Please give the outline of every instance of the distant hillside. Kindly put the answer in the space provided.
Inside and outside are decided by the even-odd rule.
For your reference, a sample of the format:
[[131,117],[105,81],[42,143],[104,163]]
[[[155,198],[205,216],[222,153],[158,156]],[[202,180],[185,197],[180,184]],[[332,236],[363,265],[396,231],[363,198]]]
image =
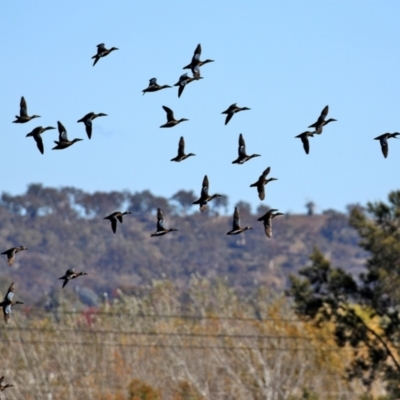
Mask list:
[[[248,204],[240,202],[242,226],[251,225],[254,229],[237,236],[227,236],[226,232],[231,229],[233,209],[229,211],[230,216],[220,216],[219,211],[227,204],[223,200],[210,205],[210,211],[201,214],[192,204],[194,193],[181,191],[171,199],[153,196],[149,191],[139,193],[119,192],[89,194],[74,188],[46,188],[39,184],[31,184],[24,195],[14,196],[2,193],[0,205],[0,250],[24,244],[30,250],[18,253],[13,267],[8,267],[5,256],[0,260],[1,276],[0,288],[3,293],[11,281],[15,281],[24,300],[39,300],[46,293],[60,290],[62,282],[57,279],[69,268],[86,271],[89,275],[71,282],[64,290],[68,296],[78,287],[83,287],[95,303],[97,294],[110,293],[118,287],[125,289],[147,283],[152,279],[164,275],[184,286],[191,274],[197,272],[210,278],[225,277],[237,288],[246,289],[260,283],[272,288],[281,289],[285,288],[287,276],[306,264],[312,250],[315,245],[332,260],[333,264],[358,273],[364,262],[366,255],[358,246],[358,235],[348,224],[346,215],[332,211],[323,215],[285,215],[274,219],[272,239],[268,240],[264,234],[262,222],[256,222],[257,215],[251,214]],[[179,230],[162,237],[150,238],[150,233],[155,231],[157,206],[163,209],[166,227],[173,227]],[[123,224],[118,224],[116,235],[111,232],[110,222],[102,218],[117,210],[129,210],[133,214],[125,216]]]

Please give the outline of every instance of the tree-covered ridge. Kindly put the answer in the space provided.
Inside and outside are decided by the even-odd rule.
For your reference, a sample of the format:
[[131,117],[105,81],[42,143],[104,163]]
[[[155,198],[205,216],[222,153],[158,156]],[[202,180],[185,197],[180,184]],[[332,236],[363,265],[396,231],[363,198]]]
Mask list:
[[[99,295],[105,292],[111,293],[118,287],[127,289],[148,282],[153,278],[165,276],[184,285],[189,275],[195,272],[210,278],[226,276],[234,286],[244,289],[252,287],[256,284],[265,284],[272,288],[285,288],[287,275],[306,263],[313,246],[317,246],[334,261],[343,265],[350,270],[358,270],[365,260],[365,254],[357,245],[359,238],[355,230],[349,226],[346,215],[331,211],[323,215],[286,215],[274,221],[273,239],[269,240],[265,237],[262,223],[255,221],[267,208],[261,205],[254,215],[248,203],[239,202],[242,226],[251,225],[254,229],[238,236],[229,237],[225,234],[232,228],[233,207],[227,208],[227,197],[221,197],[210,203],[208,212],[200,213],[197,207],[191,204],[196,197],[192,192],[180,191],[169,199],[153,195],[148,191],[138,193],[122,192],[96,192],[92,194],[70,187],[55,189],[32,183],[24,194],[15,196],[3,192],[0,204],[0,248],[5,249],[23,244],[30,250],[18,254],[11,269],[3,259],[1,289],[3,293],[11,281],[18,282],[18,291],[25,300],[38,300],[46,293],[59,292],[61,284],[58,279],[69,267],[89,273],[64,289],[69,296],[75,288],[85,289],[86,296],[80,291],[80,297],[88,304],[97,304]],[[150,234],[155,231],[157,207],[163,210],[166,226],[178,228],[179,232],[159,238],[151,238]],[[112,234],[109,221],[102,218],[117,210],[129,210],[133,215],[126,215],[122,224],[118,223],[117,234]]]

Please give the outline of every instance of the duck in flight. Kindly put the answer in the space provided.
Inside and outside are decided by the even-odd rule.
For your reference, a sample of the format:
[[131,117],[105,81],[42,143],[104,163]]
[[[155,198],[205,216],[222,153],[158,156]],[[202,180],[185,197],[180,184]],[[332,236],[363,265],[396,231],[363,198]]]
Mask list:
[[68,139],[67,132],[65,128],[60,121],[58,121],[59,141],[55,141],[53,142],[57,145],[52,150],[65,149],[69,147],[75,143],[79,141],[81,141],[84,139],[76,138],[71,141]]
[[189,77],[187,73],[181,75],[178,81],[174,86],[178,86],[178,98],[180,97],[183,92],[184,88],[190,83],[196,80],[203,79],[200,75],[200,70],[198,66],[196,66],[193,73],[193,77]]
[[264,225],[265,235],[269,238],[273,237],[272,236],[272,219],[276,217],[277,216],[284,215],[283,213],[277,212],[275,212],[279,210],[275,209],[270,209],[270,210],[266,212],[263,216],[257,219],[257,221],[262,221]]
[[242,164],[251,159],[255,157],[259,157],[260,156],[259,154],[247,155],[245,141],[242,134],[240,134],[239,137],[238,156],[239,157],[235,160],[231,162],[234,164]]
[[390,138],[394,138],[398,139],[397,136],[400,135],[400,133],[394,132],[396,133],[385,133],[373,139],[375,140],[379,140],[380,142],[382,153],[385,159],[386,157],[387,159],[389,149],[388,146],[388,139]]
[[174,158],[169,161],[181,162],[191,156],[195,156],[195,154],[191,153],[185,154],[185,142],[183,137],[181,137],[179,141],[178,150],[178,155]]
[[33,137],[36,142],[37,146],[37,147],[41,153],[42,154],[44,154],[44,148],[43,141],[41,135],[44,132],[48,130],[56,129],[56,128],[49,126],[50,127],[45,127],[39,126],[34,129],[29,133],[25,136],[28,137]]
[[237,207],[236,206],[234,211],[233,218],[233,223],[232,230],[231,230],[225,234],[230,235],[236,235],[241,233],[247,230],[250,230],[254,228],[247,226],[243,228],[240,225],[240,215],[239,211]]
[[15,386],[14,385],[10,384],[4,384],[4,380],[5,378],[6,377],[2,376],[0,378],[0,392],[2,392],[8,388],[11,387]]
[[203,60],[205,61],[200,61],[201,51],[202,51],[201,44],[198,44],[195,50],[192,58],[191,63],[184,67],[182,68],[185,69],[191,69],[194,76],[196,72],[196,67],[200,67],[207,63],[214,62],[214,60],[209,59]]
[[94,58],[93,67],[99,60],[99,59],[108,55],[113,51],[115,50],[119,50],[119,49],[115,47],[109,48],[111,49],[106,49],[104,43],[100,43],[102,44],[97,45],[97,54],[92,57],[93,60]]
[[92,122],[95,118],[105,116],[107,116],[107,114],[103,113],[99,113],[97,114],[93,112],[90,112],[83,117],[77,121],[78,123],[83,122],[85,126],[85,129],[89,139],[91,139],[92,131]]
[[154,92],[167,88],[171,88],[171,86],[167,85],[162,85],[162,86],[157,83],[157,79],[155,78],[153,78],[149,80],[149,85],[146,89],[142,90],[143,94],[143,95],[148,92]]
[[12,266],[15,260],[15,256],[18,252],[29,249],[24,246],[20,246],[18,247],[14,247],[7,250],[0,254],[7,255],[8,266]]
[[19,116],[15,116],[17,119],[12,123],[25,123],[35,118],[39,118],[41,116],[37,115],[28,116],[28,111],[27,104],[23,96],[22,95],[20,102],[20,114]]
[[63,276],[59,278],[64,280],[62,287],[63,288],[66,286],[69,281],[83,275],[89,275],[85,272],[75,272],[75,268],[70,268],[72,269],[68,269]]
[[150,235],[151,237],[160,236],[164,235],[170,232],[177,231],[179,231],[178,230],[174,228],[166,229],[164,226],[164,219],[162,211],[159,207],[157,210],[157,228],[156,232],[155,232]]
[[219,194],[215,194],[211,196],[208,194],[209,188],[209,181],[207,176],[206,174],[203,180],[200,198],[192,203],[193,204],[199,204],[200,210],[201,211],[205,211],[207,208],[207,203],[215,198],[223,196]]
[[237,103],[235,103],[230,106],[229,106],[227,110],[223,111],[222,114],[227,114],[225,121],[225,124],[226,126],[235,113],[246,110],[250,110],[250,108],[246,107],[239,107],[238,108]]
[[309,128],[315,128],[315,134],[321,134],[323,130],[323,127],[329,123],[337,120],[332,118],[325,120],[326,116],[327,117],[329,110],[329,106],[327,105],[322,111],[316,122],[310,125]]
[[180,123],[184,121],[188,121],[188,119],[182,118],[180,120],[176,120],[174,117],[174,113],[173,113],[172,109],[169,108],[165,106],[162,106],[164,110],[166,113],[167,118],[167,122],[159,127],[162,128],[170,128],[175,126]]
[[294,137],[296,138],[300,138],[303,144],[303,147],[307,155],[308,154],[309,154],[310,147],[308,138],[313,136],[316,132],[314,131],[306,131]]
[[264,200],[265,198],[265,185],[270,182],[278,179],[276,178],[270,178],[266,179],[266,178],[272,168],[268,167],[269,168],[265,169],[256,182],[250,185],[250,187],[257,187],[258,195],[260,200]]
[[117,225],[117,220],[121,223],[123,223],[123,216],[125,215],[132,214],[131,212],[127,211],[123,212],[119,211],[117,211],[104,218],[110,220],[111,224],[111,227],[114,234],[116,233]]
[[18,300],[13,302],[13,298],[15,290],[15,286],[14,281],[10,286],[2,302],[0,302],[0,304],[1,308],[2,306],[4,319],[7,325],[11,317],[12,307],[17,304],[24,304],[24,303]]

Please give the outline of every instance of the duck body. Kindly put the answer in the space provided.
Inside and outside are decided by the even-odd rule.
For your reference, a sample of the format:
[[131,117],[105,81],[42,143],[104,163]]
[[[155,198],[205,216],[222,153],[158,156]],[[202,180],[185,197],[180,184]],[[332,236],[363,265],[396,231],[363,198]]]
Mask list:
[[232,105],[228,107],[229,108],[221,113],[223,114],[227,114],[225,121],[225,125],[227,125],[235,113],[242,111],[249,110],[251,109],[247,107],[239,107],[238,108],[237,103],[233,103]]
[[202,186],[200,198],[192,203],[193,204],[198,204],[201,212],[205,211],[207,208],[207,203],[214,199],[214,198],[221,197],[223,196],[219,194],[215,194],[211,196],[207,193],[209,193],[209,181],[207,175],[205,175]]
[[187,73],[181,75],[178,81],[174,86],[178,86],[178,98],[182,95],[184,88],[190,83],[196,80],[203,79],[200,75],[200,71],[198,67],[196,67],[195,70],[194,75],[193,77],[189,77]]
[[332,118],[325,120],[328,114],[329,110],[329,105],[325,106],[321,113],[316,122],[310,125],[309,128],[315,128],[315,134],[321,134],[323,130],[323,127],[329,123],[337,120]]
[[214,60],[209,59],[202,61],[200,59],[202,48],[201,49],[201,44],[198,44],[194,52],[191,62],[186,66],[182,68],[185,69],[191,69],[194,76],[196,72],[196,68],[200,67],[207,63],[214,62]]
[[294,137],[296,138],[300,138],[303,144],[303,147],[306,154],[309,154],[310,147],[308,138],[313,136],[315,133],[315,131],[306,131]]
[[195,156],[195,154],[191,153],[185,154],[185,142],[183,137],[181,137],[179,142],[178,149],[178,155],[174,158],[169,161],[181,162],[191,156]]
[[39,126],[34,129],[29,133],[25,136],[28,137],[33,137],[39,150],[41,154],[44,154],[44,148],[43,141],[41,135],[44,132],[48,130],[56,129],[56,128],[49,126],[50,127],[45,127]]
[[17,253],[24,250],[28,250],[29,249],[24,246],[20,246],[18,247],[14,247],[3,252],[0,254],[7,255],[8,265],[11,266],[12,266],[15,260],[15,257],[16,253]]
[[4,319],[7,325],[11,317],[12,307],[15,305],[20,304],[24,304],[24,303],[18,300],[13,302],[13,298],[15,290],[15,286],[14,281],[10,286],[2,302],[0,302],[0,306],[1,308],[2,306]]
[[4,380],[5,378],[6,377],[2,376],[0,378],[0,392],[2,392],[6,389],[10,387],[12,387],[15,385],[8,384],[4,384]]
[[97,54],[92,57],[93,60],[94,58],[93,67],[99,60],[99,59],[108,55],[113,51],[115,50],[119,50],[119,49],[115,47],[109,48],[111,49],[106,49],[104,43],[100,43],[102,44],[97,45]]
[[265,198],[265,185],[270,182],[278,179],[276,178],[270,178],[268,179],[266,178],[269,173],[271,169],[269,166],[267,169],[263,171],[263,172],[255,183],[251,184],[250,187],[256,187],[258,192],[258,195],[260,200],[264,200]]
[[265,235],[269,238],[273,237],[272,236],[272,219],[276,217],[277,216],[284,215],[283,213],[277,212],[279,210],[275,209],[270,209],[270,210],[266,212],[263,216],[257,219],[257,221],[262,221],[264,225]]
[[388,146],[388,139],[390,138],[394,138],[398,139],[397,136],[400,135],[400,133],[394,132],[396,133],[385,133],[373,139],[375,140],[379,140],[380,142],[382,154],[383,154],[384,158],[387,158],[389,149]]
[[114,234],[116,233],[117,223],[118,220],[121,224],[123,221],[123,216],[125,215],[132,214],[131,212],[127,211],[123,212],[119,211],[117,211],[104,218],[110,220],[111,224],[111,227]]
[[86,132],[89,139],[91,139],[92,131],[92,122],[95,118],[105,116],[107,116],[107,114],[103,113],[99,113],[97,114],[93,112],[90,112],[83,117],[77,121],[78,123],[82,122],[84,123]]
[[41,116],[37,115],[28,116],[28,111],[27,104],[23,96],[22,95],[20,102],[20,114],[18,117],[17,115],[15,116],[16,120],[12,122],[15,123],[25,123],[35,118],[39,118]]
[[230,235],[236,235],[241,233],[247,230],[250,230],[254,228],[247,226],[242,228],[240,222],[240,215],[239,211],[237,207],[236,206],[234,212],[233,217],[233,221],[232,230],[231,230],[225,234]]
[[159,127],[162,128],[171,128],[177,125],[182,122],[187,121],[189,120],[185,118],[181,118],[180,120],[176,120],[174,117],[174,113],[173,110],[168,107],[164,106],[162,106],[164,110],[166,113],[167,119],[167,123],[164,124]]
[[260,156],[259,154],[247,155],[245,141],[242,134],[240,134],[239,137],[238,156],[237,160],[232,161],[232,164],[242,164],[251,159],[255,157],[259,157]]
[[58,279],[63,279],[64,281],[62,287],[63,288],[66,286],[69,281],[83,275],[89,275],[85,272],[75,272],[75,269],[73,268],[69,269],[68,269],[65,274],[61,277]]
[[156,232],[153,233],[149,236],[153,237],[162,236],[170,232],[177,231],[179,231],[178,230],[174,228],[166,229],[164,225],[164,219],[162,211],[160,208],[158,208],[157,213],[157,228]]
[[146,89],[142,90],[143,94],[150,92],[154,92],[167,88],[171,88],[171,86],[167,85],[159,85],[156,78],[153,78],[149,80],[149,85]]
[[81,141],[84,139],[76,138],[71,141],[68,139],[67,132],[65,128],[60,121],[58,121],[59,141],[55,141],[53,142],[57,145],[52,149],[55,150],[60,150],[65,149],[69,147],[75,143],[79,141]]

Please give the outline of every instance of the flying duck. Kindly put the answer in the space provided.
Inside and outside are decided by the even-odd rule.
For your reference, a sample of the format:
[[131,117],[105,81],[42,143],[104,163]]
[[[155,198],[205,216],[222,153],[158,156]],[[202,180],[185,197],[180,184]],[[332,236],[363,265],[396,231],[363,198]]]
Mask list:
[[28,116],[28,111],[27,104],[23,96],[21,97],[20,106],[20,114],[19,116],[15,116],[17,119],[12,123],[25,123],[35,118],[39,118],[41,116],[37,115]]
[[241,228],[240,223],[240,215],[239,211],[237,207],[236,206],[234,211],[233,218],[233,225],[232,230],[226,233],[228,235],[236,235],[241,233],[247,230],[254,229],[251,227],[247,226],[243,228]]
[[41,135],[44,132],[48,130],[55,129],[57,128],[55,128],[50,126],[45,128],[41,126],[34,128],[30,133],[29,133],[25,136],[28,137],[33,137],[36,142],[37,146],[37,147],[41,153],[42,154],[44,154],[44,148],[43,141]]
[[92,57],[92,59],[95,59],[93,65],[93,66],[98,62],[101,57],[104,57],[108,55],[113,51],[115,50],[119,50],[119,49],[115,47],[109,48],[111,49],[106,49],[104,43],[100,43],[102,44],[97,45],[97,54]]
[[82,140],[84,139],[76,138],[71,141],[69,140],[67,136],[67,132],[65,128],[60,121],[58,121],[59,141],[55,141],[53,142],[57,145],[53,148],[53,150],[60,149],[65,149],[77,142]]
[[272,178],[266,179],[266,178],[269,173],[271,169],[269,166],[267,169],[263,171],[263,173],[259,176],[258,181],[257,181],[249,186],[252,187],[257,187],[258,195],[260,200],[264,200],[265,198],[265,185],[270,182],[278,179],[276,178]]
[[193,153],[185,154],[185,142],[183,137],[180,137],[178,148],[178,155],[174,158],[169,161],[172,161],[179,162],[184,160],[191,156],[196,156]]
[[192,203],[193,204],[199,204],[200,210],[201,211],[205,211],[207,208],[207,203],[215,198],[220,197],[222,196],[219,194],[215,194],[211,196],[208,193],[209,187],[209,183],[207,175],[205,175],[202,186],[200,198]]
[[95,118],[105,116],[107,116],[107,114],[103,113],[99,113],[97,114],[93,112],[90,112],[76,122],[83,122],[85,126],[86,132],[88,136],[89,139],[91,139],[92,131],[92,122]]
[[12,300],[14,295],[15,287],[14,281],[10,286],[2,302],[0,302],[0,306],[2,307],[5,322],[7,325],[10,319],[12,310],[12,306],[16,305],[17,304],[24,304],[23,302],[19,301],[20,300],[14,301]]
[[223,114],[227,114],[225,121],[225,124],[226,126],[235,113],[246,110],[250,110],[250,108],[246,107],[238,107],[236,104],[238,103],[235,103],[228,107],[228,109],[221,113]]
[[316,132],[314,131],[306,131],[294,137],[296,138],[300,138],[303,144],[303,147],[307,155],[308,154],[309,154],[310,147],[308,138],[313,136]]
[[247,155],[246,152],[246,148],[244,139],[242,134],[240,134],[239,137],[238,156],[239,157],[235,160],[231,162],[234,164],[242,164],[251,159],[252,158],[261,156],[259,154]]
[[157,79],[155,78],[153,78],[149,80],[149,85],[146,89],[142,90],[143,94],[143,95],[148,92],[154,92],[167,88],[171,88],[171,86],[167,85],[162,85],[162,86],[157,83]]
[[181,75],[178,81],[174,86],[178,86],[178,98],[180,97],[186,85],[194,81],[195,80],[203,79],[200,75],[200,70],[198,66],[196,66],[193,73],[193,77],[189,77],[187,73]]
[[279,210],[273,209],[268,210],[263,216],[257,219],[257,221],[262,221],[264,225],[265,233],[265,235],[269,238],[273,237],[272,236],[272,219],[280,215],[284,215],[283,213],[277,212],[275,212]]
[[180,120],[176,120],[174,117],[174,115],[173,111],[169,108],[165,106],[162,106],[167,115],[167,123],[164,124],[159,127],[162,128],[170,128],[175,126],[181,122],[186,121],[188,121],[188,119],[182,118]]
[[73,271],[75,271],[75,268],[70,268],[72,269],[68,269],[63,276],[59,278],[64,280],[62,287],[63,288],[66,286],[69,281],[83,275],[89,275],[85,272],[81,272],[77,273]]
[[104,218],[110,220],[112,229],[113,232],[116,233],[117,223],[117,219],[121,224],[123,221],[123,215],[132,214],[131,212],[127,211],[123,212],[117,211]]
[[164,226],[164,219],[162,211],[159,207],[157,210],[157,228],[156,232],[155,232],[150,235],[151,237],[160,236],[164,235],[170,232],[177,231],[179,231],[178,230],[174,228],[166,229]]
[[400,133],[394,132],[396,133],[385,133],[373,139],[375,140],[379,140],[380,142],[381,148],[384,158],[387,158],[389,149],[387,140],[390,138],[394,138],[398,139],[397,136],[400,135]]
[[9,266],[12,266],[15,260],[15,257],[16,253],[17,253],[24,250],[28,250],[29,249],[23,246],[18,246],[20,247],[14,247],[7,250],[0,254],[7,255],[8,263]]
[[315,134],[321,134],[324,126],[331,122],[336,121],[338,120],[331,118],[327,120],[325,120],[329,111],[329,106],[327,105],[322,111],[316,122],[309,126],[309,128],[315,128]]
[[204,61],[200,61],[201,51],[202,51],[201,46],[201,44],[198,44],[194,52],[194,54],[192,58],[191,63],[184,67],[182,68],[185,69],[191,69],[193,74],[195,75],[196,71],[196,67],[200,67],[205,64],[207,63],[214,62],[214,60],[212,60],[208,59]]
[[1,392],[8,388],[8,387],[12,387],[15,386],[10,384],[6,384],[2,383],[4,382],[4,376],[1,376],[0,379],[0,392]]

